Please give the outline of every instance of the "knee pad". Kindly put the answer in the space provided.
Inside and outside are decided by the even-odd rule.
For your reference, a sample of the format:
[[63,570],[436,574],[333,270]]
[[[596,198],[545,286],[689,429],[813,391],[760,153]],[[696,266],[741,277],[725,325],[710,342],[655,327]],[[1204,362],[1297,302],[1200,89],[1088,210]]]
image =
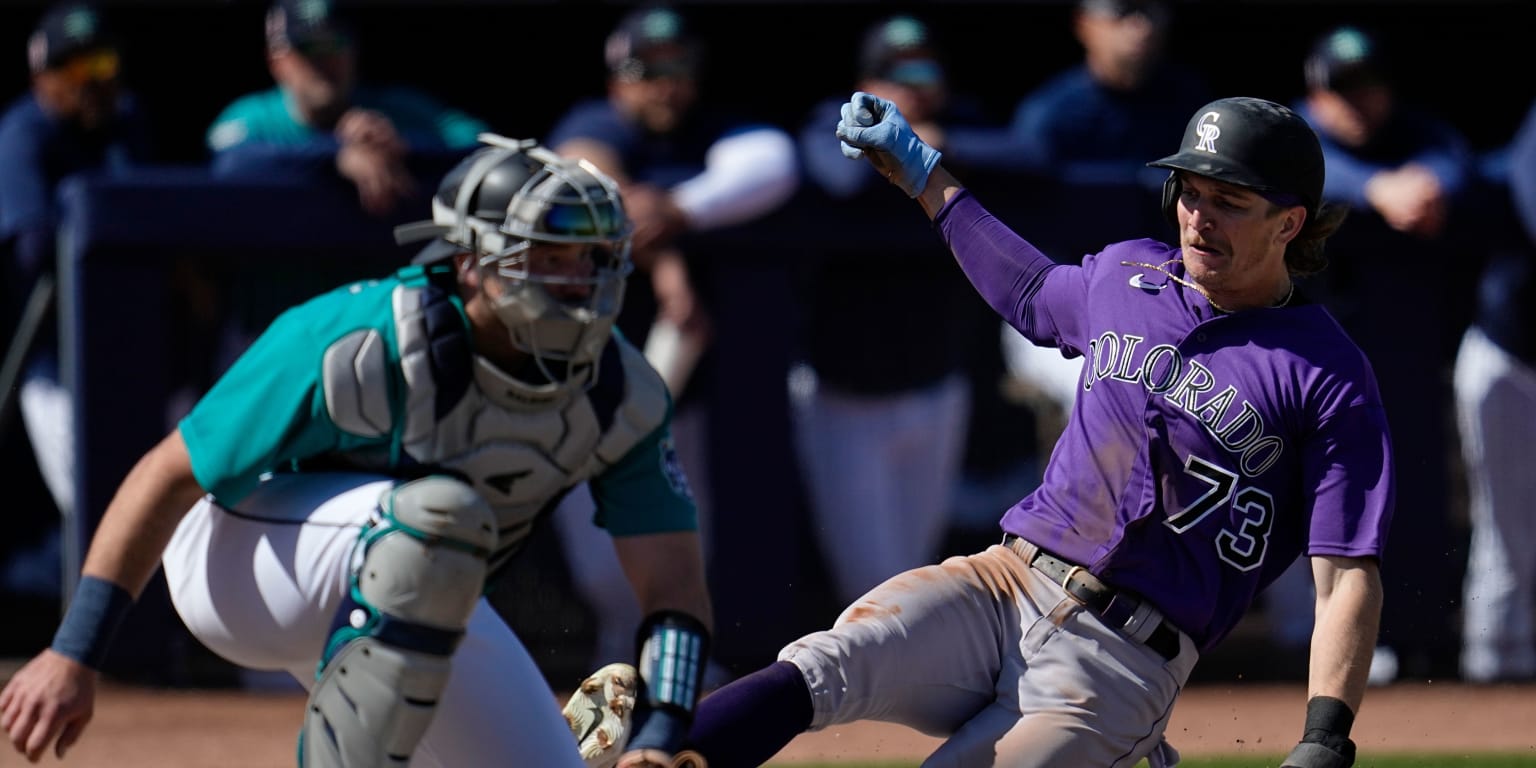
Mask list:
[[405,765],[430,721],[449,674],[451,656],[482,593],[488,558],[497,541],[494,512],[469,485],[448,477],[432,476],[399,485],[383,494],[376,518],[363,530],[353,556],[348,595],[338,611],[309,699],[299,746],[299,765],[308,768]]

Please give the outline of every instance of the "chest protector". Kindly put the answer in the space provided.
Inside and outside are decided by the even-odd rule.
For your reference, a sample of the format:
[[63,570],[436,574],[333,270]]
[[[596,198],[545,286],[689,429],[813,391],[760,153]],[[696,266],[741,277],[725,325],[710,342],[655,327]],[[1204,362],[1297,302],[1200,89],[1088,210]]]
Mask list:
[[405,285],[395,288],[392,299],[399,374],[393,374],[386,343],[376,329],[360,329],[334,342],[324,355],[324,386],[328,415],[341,430],[362,437],[391,437],[388,457],[379,452],[350,453],[344,461],[351,466],[405,476],[441,471],[458,475],[473,486],[494,509],[499,539],[491,562],[493,569],[517,549],[541,511],[551,507],[572,487],[605,471],[663,423],[669,405],[664,383],[634,346],[619,338],[610,339],[598,363],[563,385],[531,385],[504,373],[474,353],[457,299],[440,285]]

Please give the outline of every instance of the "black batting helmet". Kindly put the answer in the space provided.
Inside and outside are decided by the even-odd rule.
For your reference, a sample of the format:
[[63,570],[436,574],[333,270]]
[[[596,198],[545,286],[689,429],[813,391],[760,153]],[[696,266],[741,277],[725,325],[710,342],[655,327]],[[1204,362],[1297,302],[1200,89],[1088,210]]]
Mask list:
[[1179,193],[1178,170],[1253,189],[1268,196],[1293,196],[1296,203],[1305,207],[1309,220],[1315,216],[1321,201],[1324,178],[1324,161],[1318,136],[1300,115],[1281,104],[1253,97],[1235,97],[1216,100],[1198,109],[1189,121],[1178,152],[1147,165],[1172,170],[1164,187],[1163,208],[1170,221],[1176,221],[1175,207]]

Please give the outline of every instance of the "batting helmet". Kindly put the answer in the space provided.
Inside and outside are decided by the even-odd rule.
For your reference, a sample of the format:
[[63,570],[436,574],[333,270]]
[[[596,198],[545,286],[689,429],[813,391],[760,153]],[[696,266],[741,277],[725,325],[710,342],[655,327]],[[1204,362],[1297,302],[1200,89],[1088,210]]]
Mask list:
[[[400,243],[435,237],[412,261],[429,264],[462,253],[473,253],[483,277],[482,288],[494,282],[496,289],[485,294],[509,332],[515,347],[535,356],[552,382],[568,379],[573,367],[593,364],[608,340],[622,303],[625,279],[633,267],[629,257],[631,225],[624,211],[617,184],[585,160],[561,157],[531,140],[514,141],[492,134],[481,134],[480,140],[489,146],[473,152],[445,175],[432,201],[433,220],[397,227],[396,238]],[[593,265],[590,273],[578,277],[543,274],[529,270],[528,252],[536,243],[585,244]],[[557,285],[586,287],[581,299],[558,297],[547,288]],[[561,361],[562,366],[544,366],[547,360]]]
[[1170,221],[1176,221],[1176,205],[1180,190],[1178,171],[1184,171],[1255,190],[1280,203],[1305,206],[1309,220],[1315,217],[1323,195],[1324,161],[1318,136],[1300,115],[1285,106],[1259,98],[1235,97],[1219,99],[1198,109],[1188,123],[1178,153],[1147,164],[1172,171],[1164,185],[1163,208]]

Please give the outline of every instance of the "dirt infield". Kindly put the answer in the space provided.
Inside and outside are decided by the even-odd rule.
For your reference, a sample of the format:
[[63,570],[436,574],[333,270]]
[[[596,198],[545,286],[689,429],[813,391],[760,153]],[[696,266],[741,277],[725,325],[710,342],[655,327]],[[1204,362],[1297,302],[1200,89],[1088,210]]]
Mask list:
[[[291,693],[165,690],[110,686],[103,690],[92,726],[64,764],[78,768],[286,768],[294,764],[294,743],[303,699]],[[1370,691],[1355,730],[1361,751],[1442,753],[1480,751],[1527,753],[1536,765],[1536,685],[1480,687],[1432,684],[1402,684]],[[1298,685],[1196,685],[1186,691],[1175,711],[1168,738],[1183,754],[1281,755],[1299,736],[1305,690]],[[917,761],[933,747],[935,740],[896,726],[864,723],[799,737],[771,765],[830,760]],[[0,753],[0,767],[26,763],[9,750]],[[58,764],[51,755],[42,764]]]

